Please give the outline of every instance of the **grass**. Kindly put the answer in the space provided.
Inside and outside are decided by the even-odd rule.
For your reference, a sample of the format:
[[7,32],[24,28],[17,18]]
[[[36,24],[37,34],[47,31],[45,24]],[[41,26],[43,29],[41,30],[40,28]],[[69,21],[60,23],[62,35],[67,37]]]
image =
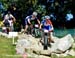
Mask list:
[[62,57],[64,56],[57,57],[59,56],[54,55],[50,58],[75,58],[75,56],[69,56],[71,55],[66,56]]
[[20,58],[18,57],[22,58],[16,54],[15,46],[13,45],[12,44],[12,39],[11,38],[7,38],[3,36],[0,36],[0,58]]

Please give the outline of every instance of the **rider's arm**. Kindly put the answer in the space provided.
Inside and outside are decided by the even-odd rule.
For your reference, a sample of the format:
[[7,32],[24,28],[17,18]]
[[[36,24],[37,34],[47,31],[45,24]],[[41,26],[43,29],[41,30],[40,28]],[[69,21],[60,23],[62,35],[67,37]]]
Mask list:
[[8,17],[6,14],[4,17],[4,20],[9,18]]
[[13,16],[13,21],[16,22],[16,18],[14,17]]
[[41,23],[39,28],[41,29],[42,28],[42,24]]
[[16,20],[16,18],[11,14],[10,13],[10,17],[13,18],[14,23]]
[[5,21],[6,20],[3,20],[3,24]]
[[40,24],[40,20],[38,19],[37,18],[38,24]]
[[28,19],[28,23],[31,25],[30,19]]
[[50,19],[50,24],[53,28],[53,24]]
[[40,27],[39,27],[41,30],[43,23],[44,25],[44,20],[42,20],[40,24]]
[[52,28],[51,27],[52,31],[51,29],[52,32],[54,30],[52,22],[50,20],[50,24]]

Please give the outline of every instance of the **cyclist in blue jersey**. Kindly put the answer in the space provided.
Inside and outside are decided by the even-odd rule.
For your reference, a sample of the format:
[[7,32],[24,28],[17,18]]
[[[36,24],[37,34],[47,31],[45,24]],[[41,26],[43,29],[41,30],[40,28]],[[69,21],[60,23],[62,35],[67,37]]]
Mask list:
[[[51,38],[51,34],[49,33],[53,32],[54,28],[53,29],[53,25],[51,21],[49,16],[45,16],[44,20],[41,21],[40,28],[41,29],[44,31],[45,30],[47,30],[49,34],[49,42],[54,42]],[[41,38],[41,40],[42,40],[42,39]]]

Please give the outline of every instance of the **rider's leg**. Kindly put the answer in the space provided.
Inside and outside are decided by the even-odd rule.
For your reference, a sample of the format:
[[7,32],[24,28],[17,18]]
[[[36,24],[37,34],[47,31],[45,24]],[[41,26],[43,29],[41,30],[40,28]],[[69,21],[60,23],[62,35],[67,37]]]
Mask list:
[[44,40],[44,32],[41,30],[40,29],[41,37],[40,42],[43,42]]
[[9,34],[10,30],[10,28],[9,27],[5,28],[7,29],[7,34]]
[[31,26],[30,24],[30,32],[32,36],[33,32],[33,28],[34,29],[32,24]]
[[54,42],[51,37],[51,33],[49,32],[48,36],[49,34],[49,44],[50,42],[54,43]]
[[48,41],[50,44],[51,40],[51,36],[49,32],[48,34],[49,38]]
[[29,25],[25,25],[25,29],[24,32],[27,32],[28,26]]

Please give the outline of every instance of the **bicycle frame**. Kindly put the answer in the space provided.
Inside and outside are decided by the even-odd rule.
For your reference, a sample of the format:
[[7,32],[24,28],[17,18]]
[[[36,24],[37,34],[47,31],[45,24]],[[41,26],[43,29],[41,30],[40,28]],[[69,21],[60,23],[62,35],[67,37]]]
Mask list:
[[42,34],[41,32],[43,43],[43,49],[45,50],[49,49],[48,48],[49,41],[48,43],[49,35],[49,31],[45,30],[42,30]]
[[39,33],[39,28],[38,24],[35,24],[34,29],[35,37],[38,37]]

